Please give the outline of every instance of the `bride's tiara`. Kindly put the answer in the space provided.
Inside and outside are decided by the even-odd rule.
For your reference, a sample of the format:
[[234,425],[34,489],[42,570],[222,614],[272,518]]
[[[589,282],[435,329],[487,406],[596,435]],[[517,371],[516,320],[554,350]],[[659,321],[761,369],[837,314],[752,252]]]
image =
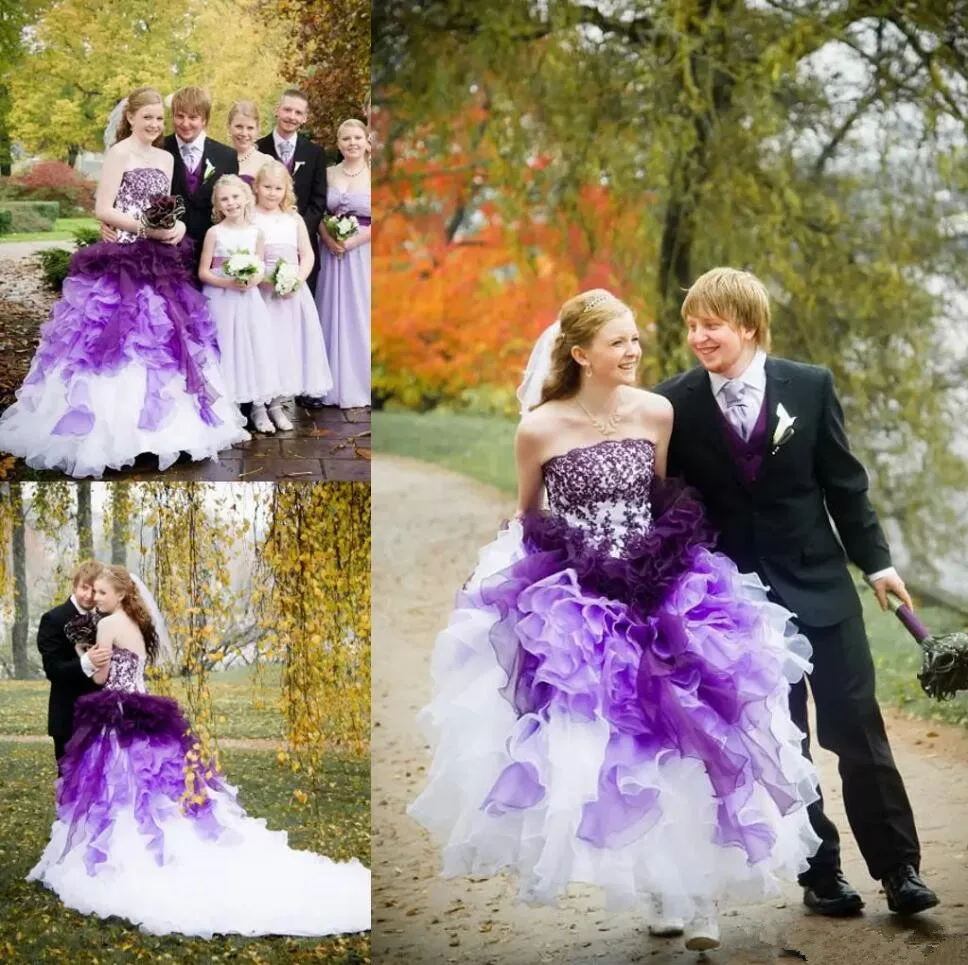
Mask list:
[[610,293],[604,292],[594,296],[586,301],[582,309],[582,313],[591,309],[612,299],[613,297]]

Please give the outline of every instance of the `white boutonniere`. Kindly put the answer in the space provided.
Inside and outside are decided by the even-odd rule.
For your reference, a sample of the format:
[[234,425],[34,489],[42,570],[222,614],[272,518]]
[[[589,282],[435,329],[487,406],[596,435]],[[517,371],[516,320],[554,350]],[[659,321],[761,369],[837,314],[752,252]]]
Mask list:
[[203,176],[203,183],[206,182],[215,174],[216,170],[214,166],[210,160],[206,160]]
[[776,412],[778,421],[772,440],[772,448],[771,455],[775,455],[779,448],[793,436],[794,432],[794,424],[797,417],[790,415],[782,404],[778,404]]
[[305,162],[303,161],[297,161],[294,165],[293,174],[295,174]]

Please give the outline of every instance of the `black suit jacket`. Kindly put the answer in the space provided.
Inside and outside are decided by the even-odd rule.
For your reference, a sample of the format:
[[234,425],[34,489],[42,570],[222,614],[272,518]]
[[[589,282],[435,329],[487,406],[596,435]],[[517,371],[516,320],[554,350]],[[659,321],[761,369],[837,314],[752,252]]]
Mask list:
[[43,614],[39,623],[37,643],[42,659],[45,674],[51,683],[48,717],[48,735],[68,740],[73,732],[73,715],[75,700],[83,695],[100,689],[84,672],[81,666],[80,658],[64,632],[65,625],[79,613],[69,599],[59,606]]
[[[294,156],[294,167],[293,180],[298,210],[306,223],[310,238],[315,248],[318,243],[318,227],[326,210],[327,196],[327,160],[324,150],[300,134],[297,138]],[[257,141],[258,150],[278,160],[273,133],[272,132]]]
[[175,158],[172,182],[172,193],[178,195],[183,199],[186,208],[185,219],[187,234],[195,243],[196,264],[200,258],[202,243],[207,232],[212,226],[212,191],[219,177],[226,174],[238,174],[238,156],[235,149],[217,141],[206,134],[205,145],[200,163],[203,179],[207,161],[214,169],[212,175],[199,186],[197,193],[191,194],[188,189],[187,177],[188,173],[179,149],[176,136],[172,134],[165,138],[164,147]]
[[[766,358],[766,403],[769,416],[762,464],[755,483],[744,485],[730,454],[708,375],[700,366],[664,382],[655,389],[673,404],[675,417],[668,458],[669,475],[680,475],[701,493],[710,520],[719,532],[719,548],[744,571],[757,571],[779,600],[809,626],[830,626],[860,612],[860,602],[846,563],[848,558],[868,574],[891,566],[889,547],[868,496],[868,473],[849,449],[842,409],[835,393],[832,374],[825,368],[772,357]],[[796,417],[793,435],[773,453],[772,439],[778,421],[777,406],[782,403],[789,415]]]

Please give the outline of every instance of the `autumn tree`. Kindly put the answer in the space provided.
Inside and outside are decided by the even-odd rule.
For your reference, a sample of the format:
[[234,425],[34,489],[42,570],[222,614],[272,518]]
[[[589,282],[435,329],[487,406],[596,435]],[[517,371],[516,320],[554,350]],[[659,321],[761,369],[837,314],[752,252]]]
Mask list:
[[29,671],[27,652],[28,642],[29,612],[27,589],[26,546],[25,538],[26,530],[22,483],[10,483],[10,497],[12,516],[12,572],[14,580],[14,618],[12,632],[12,640],[14,677],[18,679],[27,679]]
[[81,480],[76,484],[77,506],[77,514],[76,512],[79,554],[83,558],[92,558],[94,554],[91,494],[91,484],[89,480]]
[[[393,397],[409,402],[391,380],[406,378],[392,343],[406,324],[418,328],[425,369],[456,367],[446,328],[468,300],[507,299],[506,291],[531,289],[542,259],[557,266],[578,237],[607,248],[614,212],[631,213],[637,223],[620,235],[611,267],[616,290],[639,308],[639,322],[656,326],[646,343],[645,378],[649,383],[688,364],[678,313],[683,291],[702,270],[721,263],[747,267],[763,277],[774,295],[776,350],[832,368],[845,401],[854,441],[872,472],[880,510],[902,527],[907,548],[925,567],[962,532],[957,495],[966,489],[966,469],[953,441],[959,426],[957,390],[966,373],[962,356],[950,350],[950,292],[968,288],[968,264],[939,226],[957,195],[951,155],[965,142],[968,31],[956,1],[901,8],[859,0],[831,3],[658,2],[623,5],[556,0],[540,6],[524,1],[396,3],[376,7],[375,95],[385,147],[375,189],[391,199],[373,257],[386,260],[375,282],[374,346]],[[478,273],[461,271],[455,250],[483,243],[496,228],[525,237],[535,226],[555,228],[522,252],[510,245],[501,266],[478,257]],[[526,349],[504,355],[504,386],[518,381]],[[548,317],[521,315],[514,317],[527,345]],[[394,319],[382,286],[423,296],[396,301]],[[609,202],[597,210],[583,201],[590,188],[603,188]],[[386,236],[398,240],[394,250],[377,251]],[[441,305],[440,292],[463,293]]]
[[288,762],[303,784],[294,791],[300,803],[320,801],[323,757],[334,748],[361,753],[369,747],[370,705],[370,487],[352,483],[309,484],[278,483],[273,492],[271,522],[263,550],[266,589],[264,619],[266,656],[283,661],[283,709],[287,726]]
[[[281,21],[265,22],[245,0],[106,0],[95,5],[84,0],[59,0],[40,16],[28,42],[28,54],[10,74],[10,94],[19,109],[12,133],[32,151],[63,158],[72,165],[80,149],[103,151],[103,133],[109,116],[118,101],[139,85],[153,85],[164,95],[191,83],[208,88],[214,97],[211,131],[216,138],[226,137],[228,107],[241,96],[258,102],[267,112],[280,87],[279,58],[287,38]],[[232,43],[225,44],[226,25],[230,25]]]
[[336,129],[343,120],[352,117],[367,121],[369,110],[370,70],[371,4],[362,0],[276,0],[263,6],[263,14],[270,23],[281,19],[291,27],[291,38],[284,55],[283,70],[287,79],[304,91],[309,99],[310,115],[307,130],[315,141],[331,152],[336,149]]

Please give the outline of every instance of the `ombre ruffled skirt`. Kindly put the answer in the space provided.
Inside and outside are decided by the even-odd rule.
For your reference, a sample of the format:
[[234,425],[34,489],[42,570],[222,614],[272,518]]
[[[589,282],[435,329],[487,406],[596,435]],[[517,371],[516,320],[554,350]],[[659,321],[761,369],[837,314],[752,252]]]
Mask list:
[[[74,733],[61,762],[62,775],[57,784],[57,811],[49,844],[28,877],[52,889],[69,908],[104,918],[117,914],[152,934],[178,933],[208,938],[215,934],[318,936],[363,931],[370,928],[370,871],[357,860],[338,863],[315,853],[289,848],[286,833],[268,830],[264,821],[247,816],[237,800],[235,789],[194,761],[188,723],[173,700],[145,694],[102,691],[77,700]],[[194,772],[195,795],[184,800],[187,767]]]
[[76,251],[51,319],[41,327],[39,346],[15,403],[0,416],[0,450],[22,457],[34,469],[56,469],[75,477],[100,477],[106,468],[121,469],[132,464],[140,453],[156,453],[160,469],[168,468],[184,451],[195,460],[217,457],[217,452],[249,438],[240,413],[226,394],[220,370],[215,329],[205,298],[193,283],[192,247],[188,240],[175,247],[141,239],[129,244],[99,243]]
[[574,882],[603,887],[609,907],[626,907],[648,897],[660,897],[665,915],[689,919],[704,912],[709,900],[756,901],[778,893],[780,884],[802,872],[820,843],[808,821],[806,806],[817,798],[815,769],[799,748],[803,736],[788,716],[788,687],[810,669],[810,645],[790,624],[791,613],[770,601],[759,577],[740,573],[729,559],[714,552],[698,504],[681,494],[620,560],[588,546],[580,531],[551,516],[537,515],[514,521],[484,550],[447,626],[437,639],[433,657],[434,700],[419,715],[435,751],[426,787],[408,811],[442,844],[444,876],[493,874],[504,869],[518,873],[522,900],[552,904]]

